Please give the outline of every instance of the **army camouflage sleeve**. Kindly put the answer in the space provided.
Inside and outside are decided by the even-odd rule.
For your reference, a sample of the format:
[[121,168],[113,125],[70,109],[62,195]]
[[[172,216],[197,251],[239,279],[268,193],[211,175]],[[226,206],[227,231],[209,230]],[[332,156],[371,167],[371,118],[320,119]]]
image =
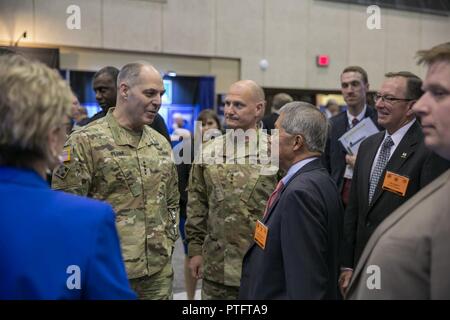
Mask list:
[[180,194],[179,196],[178,181],[178,175],[175,164],[172,164],[171,171],[171,176],[167,184],[167,193],[168,197],[167,200],[167,204],[169,212],[172,214],[173,219],[176,224],[175,228],[178,230],[179,218],[179,200]]
[[93,167],[92,153],[88,135],[80,131],[75,131],[69,138],[66,143],[64,148],[65,156],[64,163],[54,170],[52,180],[52,188],[56,190],[62,190],[70,193],[87,196],[89,192],[92,179]]
[[205,237],[207,233],[208,203],[205,181],[203,175],[203,166],[200,164],[193,164],[189,180],[188,191],[187,222],[185,226],[186,236],[188,243],[188,256],[190,257],[198,255],[202,255],[202,248]]

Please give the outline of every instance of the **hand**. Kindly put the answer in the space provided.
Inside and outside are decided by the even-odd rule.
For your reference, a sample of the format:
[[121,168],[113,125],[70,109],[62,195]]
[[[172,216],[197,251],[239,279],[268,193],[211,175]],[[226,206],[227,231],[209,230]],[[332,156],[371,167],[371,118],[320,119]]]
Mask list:
[[350,281],[352,276],[353,272],[352,270],[345,270],[341,272],[339,279],[339,286],[342,296],[345,298]]
[[346,162],[350,167],[354,168],[356,159],[356,155],[349,155],[347,154],[345,158]]
[[189,263],[189,269],[190,267],[192,277],[196,278],[197,279],[201,279],[203,276],[203,258],[201,255],[197,255],[190,258]]

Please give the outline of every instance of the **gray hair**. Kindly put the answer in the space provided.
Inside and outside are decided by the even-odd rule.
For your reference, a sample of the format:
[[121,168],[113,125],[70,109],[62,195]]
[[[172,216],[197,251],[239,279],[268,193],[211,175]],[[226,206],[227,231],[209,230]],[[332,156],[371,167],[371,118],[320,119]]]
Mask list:
[[139,78],[141,71],[144,67],[148,67],[152,69],[157,73],[159,74],[159,73],[150,63],[143,61],[141,62],[135,62],[127,64],[121,68],[117,78],[117,87],[119,88],[121,82],[125,82],[127,83],[129,87],[133,87],[135,85],[139,83]]
[[285,114],[280,126],[288,133],[294,135],[301,135],[305,139],[305,143],[309,151],[324,153],[328,130],[328,122],[325,116],[314,106],[306,102],[294,101],[283,106],[280,110],[280,114]]
[[288,103],[293,102],[293,99],[289,94],[285,93],[278,93],[273,97],[272,104],[272,108],[275,110],[280,110],[281,107]]
[[64,125],[64,116],[69,116],[73,97],[71,89],[58,73],[41,63],[30,61],[18,55],[7,55],[0,58],[0,164],[21,167],[26,167],[39,160],[51,161],[52,157],[48,144],[48,135],[50,130]]

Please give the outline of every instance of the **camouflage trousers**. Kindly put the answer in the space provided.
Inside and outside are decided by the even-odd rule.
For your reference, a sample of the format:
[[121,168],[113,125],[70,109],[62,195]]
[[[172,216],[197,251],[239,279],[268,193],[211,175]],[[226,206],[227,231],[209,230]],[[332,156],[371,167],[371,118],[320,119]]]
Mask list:
[[202,279],[202,287],[201,296],[202,300],[234,300],[238,299],[239,293],[239,287],[229,286],[219,283],[207,280],[208,279]]
[[135,291],[138,296],[140,300],[173,300],[173,271],[171,261],[160,271],[150,276],[146,276],[130,280],[131,288]]

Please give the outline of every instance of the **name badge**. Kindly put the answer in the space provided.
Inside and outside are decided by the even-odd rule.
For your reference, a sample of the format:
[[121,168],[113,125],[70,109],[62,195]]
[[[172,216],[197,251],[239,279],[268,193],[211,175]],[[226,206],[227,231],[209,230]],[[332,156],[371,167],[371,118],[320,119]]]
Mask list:
[[266,239],[267,241],[268,228],[263,223],[258,220],[256,223],[254,238],[255,242],[264,250],[265,249]]
[[389,171],[387,171],[384,180],[382,188],[385,190],[395,193],[402,196],[405,196],[406,192],[409,182],[409,178],[397,174]]

